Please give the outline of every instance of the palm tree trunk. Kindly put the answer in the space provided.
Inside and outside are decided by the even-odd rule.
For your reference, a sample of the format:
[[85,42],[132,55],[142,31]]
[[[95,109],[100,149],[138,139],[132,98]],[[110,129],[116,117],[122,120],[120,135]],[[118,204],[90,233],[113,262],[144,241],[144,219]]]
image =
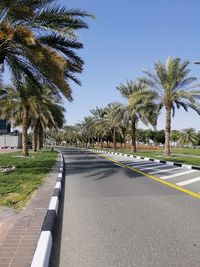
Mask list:
[[116,128],[114,128],[113,131],[113,149],[116,150]]
[[39,128],[40,132],[39,130],[39,135],[40,149],[44,148],[43,147],[44,133],[43,128],[40,124],[40,130]]
[[165,134],[165,143],[164,156],[169,157],[170,155],[170,141],[171,125],[171,107],[166,107],[166,119]]
[[22,136],[23,152],[23,156],[27,157],[29,156],[28,145],[28,110],[25,106],[23,112],[22,128]]
[[101,149],[103,149],[103,139],[102,134],[100,137]]
[[41,150],[42,146],[41,138],[42,130],[41,132],[42,127],[40,123],[39,123],[38,127],[37,136],[37,150]]
[[37,141],[38,127],[38,120],[36,119],[34,123],[33,133],[32,146],[33,151],[36,152],[37,150],[37,143],[38,139]]
[[134,152],[136,152],[136,121],[134,117],[133,117],[131,121],[131,139],[132,143],[131,144],[133,153]]
[[91,137],[91,146],[94,147],[94,139],[95,138]]
[[37,125],[35,125],[33,130],[33,134],[32,147],[33,151],[36,152],[37,150],[37,131],[38,133]]
[[39,130],[38,128],[37,135],[37,151],[40,150],[40,145],[39,138],[40,140],[39,134]]

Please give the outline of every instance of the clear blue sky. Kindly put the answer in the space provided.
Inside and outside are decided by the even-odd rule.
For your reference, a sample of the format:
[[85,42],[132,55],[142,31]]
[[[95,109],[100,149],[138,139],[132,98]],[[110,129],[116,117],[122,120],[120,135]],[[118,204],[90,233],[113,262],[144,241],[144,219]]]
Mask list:
[[[67,113],[66,118],[68,124],[73,124],[81,120],[86,116],[90,114],[89,110],[97,106],[104,107],[109,103],[115,101],[124,102],[115,87],[127,80],[133,80],[142,75],[142,70],[145,69],[153,70],[154,62],[158,60],[165,61],[169,55],[190,60],[191,75],[196,76],[200,82],[200,65],[195,65],[192,63],[200,58],[200,15],[199,17],[200,4],[200,0],[110,0],[64,0],[60,3],[70,8],[80,8],[93,13],[96,15],[96,20],[89,20],[89,30],[84,30],[79,33],[81,42],[84,44],[84,49],[79,52],[85,62],[85,66],[84,71],[80,77],[82,83],[82,87],[77,86],[73,83],[71,83],[74,99],[73,103],[65,102]],[[178,111],[172,125],[173,128],[180,129],[188,127],[194,127],[200,131],[200,117],[193,112]],[[164,117],[162,113],[159,119],[158,126],[159,129],[164,127]]]

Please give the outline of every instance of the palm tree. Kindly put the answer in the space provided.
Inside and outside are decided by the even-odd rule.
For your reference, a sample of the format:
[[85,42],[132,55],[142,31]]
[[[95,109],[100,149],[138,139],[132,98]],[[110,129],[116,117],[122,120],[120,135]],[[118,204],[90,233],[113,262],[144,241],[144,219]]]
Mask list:
[[166,117],[165,121],[165,145],[164,156],[170,156],[170,144],[171,122],[171,117],[175,115],[175,108],[182,108],[187,112],[189,107],[194,110],[200,115],[200,109],[199,105],[197,101],[200,95],[200,91],[197,91],[198,85],[195,85],[196,78],[188,76],[190,69],[188,69],[189,61],[183,61],[179,58],[175,58],[169,57],[164,65],[159,60],[155,65],[155,74],[148,71],[143,72],[148,76],[140,79],[155,95],[155,99],[159,108],[164,108]]
[[65,110],[60,104],[60,103],[53,102],[51,98],[48,99],[49,95],[44,95],[43,97],[43,101],[42,101],[38,99],[37,103],[38,107],[36,112],[32,117],[32,123],[31,123],[33,131],[33,151],[41,150],[43,146],[44,134],[44,132],[47,128],[51,130],[56,129],[56,130],[62,128],[64,124],[65,120],[64,115]]
[[180,136],[180,134],[181,134],[179,130],[172,130],[171,133],[171,140],[174,144],[172,145],[176,144],[174,145],[177,146]]
[[103,138],[106,133],[108,130],[108,125],[106,119],[107,109],[105,108],[101,108],[97,107],[94,109],[90,110],[93,116],[95,125],[95,132],[97,136],[98,147],[100,142],[101,145],[101,149],[103,146]]
[[37,96],[36,94],[37,104],[37,109],[35,114],[32,114],[32,122],[31,126],[33,130],[33,151],[40,150],[43,146],[44,132],[46,128],[51,129],[59,129],[63,127],[65,121],[64,114],[65,110],[62,106],[61,103],[61,99],[59,96],[53,95],[49,87],[45,86],[43,86],[42,90]]
[[199,140],[199,139],[196,132],[194,128],[186,128],[188,129],[184,129],[180,132],[180,136],[179,141],[182,145],[193,146],[198,144]]
[[76,148],[78,144],[78,133],[76,133],[76,127],[74,126],[69,125],[65,125],[63,128],[63,139],[65,142],[67,146],[68,143],[72,145],[75,144]]
[[95,125],[93,117],[89,116],[88,117],[84,117],[84,119],[81,123],[82,133],[82,137],[85,141],[86,147],[88,143],[92,145],[92,146],[94,145],[95,131]]
[[112,133],[113,142],[113,149],[116,150],[117,146],[116,144],[117,140],[117,133],[121,134],[121,129],[120,129],[123,124],[123,117],[124,119],[123,112],[123,108],[121,104],[116,102],[112,102],[114,103],[110,103],[107,108],[106,119],[106,125],[107,129],[111,128],[110,129]]
[[28,149],[28,138],[29,118],[29,114],[31,113],[35,113],[37,108],[35,97],[32,93],[32,87],[30,87],[26,84],[23,84],[25,85],[19,89],[21,90],[18,90],[14,87],[8,86],[2,89],[0,93],[1,94],[0,103],[1,108],[0,109],[0,114],[2,118],[6,118],[7,119],[15,121],[15,125],[21,124],[22,126],[22,135],[23,155],[25,156],[29,156]]
[[54,91],[62,92],[69,100],[72,100],[71,91],[67,80],[71,79],[78,83],[81,83],[74,77],[74,73],[81,72],[83,65],[83,60],[73,51],[83,47],[82,43],[78,42],[75,33],[77,30],[89,27],[83,19],[91,15],[84,11],[76,9],[68,9],[54,4],[55,0],[44,0],[36,1],[28,0],[24,1],[18,0],[0,0],[0,65],[2,70],[6,63],[9,69],[13,78],[17,84],[17,89],[21,85],[24,76],[27,76],[39,86],[43,83],[49,84]]
[[142,129],[137,129],[136,133],[136,137],[137,141],[142,143],[145,144],[147,143],[147,137],[146,130]]
[[6,119],[13,120],[16,126],[22,125],[22,132],[23,156],[29,156],[28,147],[28,129],[31,125],[35,124],[34,128],[37,126],[37,131],[35,128],[34,130],[33,139],[33,149],[36,150],[36,142],[38,145],[39,150],[43,142],[43,130],[46,126],[50,129],[54,128],[61,127],[64,122],[64,109],[56,102],[56,98],[52,99],[52,94],[47,94],[50,92],[44,89],[40,91],[31,80],[27,79],[23,85],[19,88],[8,86],[0,91],[1,95],[0,102],[1,106],[0,111],[1,116]]
[[129,105],[124,105],[124,107],[122,111],[125,117],[126,116],[128,121],[130,121],[131,129],[131,137],[132,151],[136,153],[136,126],[140,118],[144,124],[148,125],[148,123],[152,124],[154,126],[156,125],[158,112],[153,101],[154,96],[148,92],[147,93],[147,89],[145,85],[139,81],[134,82],[132,81],[127,81],[125,85],[123,84],[116,88],[118,89],[123,97],[125,97],[128,101]]

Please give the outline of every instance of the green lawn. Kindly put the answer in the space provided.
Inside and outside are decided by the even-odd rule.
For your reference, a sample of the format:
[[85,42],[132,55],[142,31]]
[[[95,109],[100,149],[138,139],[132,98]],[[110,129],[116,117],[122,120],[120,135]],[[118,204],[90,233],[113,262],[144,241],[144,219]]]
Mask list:
[[172,151],[173,153],[178,154],[195,155],[200,156],[200,149],[196,149],[195,147],[195,149],[189,148],[173,148]]
[[[137,155],[151,158],[155,158],[157,159],[170,161],[183,163],[186,164],[200,166],[200,156],[199,158],[195,158],[188,156],[191,155],[199,155],[197,154],[193,151],[198,149],[180,149],[180,152],[178,152],[179,150],[177,149],[172,151],[175,153],[180,154],[186,154],[183,156],[178,156],[172,155],[171,157],[167,158],[163,156],[163,152],[161,151],[149,151],[145,151],[134,153],[133,154],[130,150],[124,149],[118,149],[114,152],[119,152],[129,154]],[[115,150],[109,149],[103,149],[106,150],[113,151]],[[186,153],[181,153],[184,152]]]
[[18,209],[22,209],[26,204],[35,190],[41,185],[44,180],[44,178],[49,172],[55,163],[56,162],[57,152],[45,150],[46,151],[35,152],[37,153],[30,153],[30,158],[16,157],[21,155],[21,152],[18,152],[0,155],[0,166],[5,165],[13,165],[17,168],[13,172],[7,173],[0,173],[0,206],[7,206]]

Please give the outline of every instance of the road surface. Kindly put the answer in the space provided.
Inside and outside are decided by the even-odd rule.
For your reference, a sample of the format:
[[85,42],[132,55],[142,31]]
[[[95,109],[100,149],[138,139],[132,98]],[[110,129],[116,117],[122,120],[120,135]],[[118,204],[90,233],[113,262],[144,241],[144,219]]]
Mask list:
[[[178,190],[153,180],[140,173],[136,172],[90,152],[73,149],[67,149],[65,153],[66,169],[66,176],[63,211],[61,215],[56,229],[50,267],[134,267],[169,267],[174,266],[181,267],[200,266],[200,199],[196,198]],[[144,169],[145,162],[133,163],[137,166],[142,165],[139,169]],[[152,166],[146,169],[151,173],[159,167]],[[130,164],[131,158],[127,163],[121,158],[117,158],[125,164]],[[177,174],[177,169],[171,172]]]

